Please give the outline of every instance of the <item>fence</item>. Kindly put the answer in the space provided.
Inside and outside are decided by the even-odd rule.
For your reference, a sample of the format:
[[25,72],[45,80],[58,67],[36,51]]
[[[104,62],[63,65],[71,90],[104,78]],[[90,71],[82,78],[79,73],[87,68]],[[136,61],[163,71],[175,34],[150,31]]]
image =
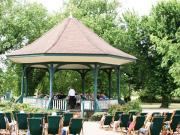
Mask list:
[[35,107],[44,108],[48,108],[48,103],[49,99],[43,99],[31,97],[24,97],[23,100],[24,103],[27,103]]
[[67,110],[67,101],[63,99],[53,99],[53,109],[66,110]]
[[[29,97],[24,97],[24,103],[27,103],[32,105],[33,106],[41,108],[48,108],[48,102],[49,104],[48,100],[49,101],[48,99],[44,99]],[[107,110],[111,105],[118,104],[118,100],[112,99],[110,100],[98,100],[97,103],[99,109],[102,110]],[[64,99],[53,99],[52,102],[52,108],[54,109],[63,110],[67,110],[67,101]],[[94,100],[85,100],[81,102],[81,110],[83,109],[85,111],[90,111],[94,110]]]
[[[118,104],[118,100],[112,99],[108,100],[99,100],[97,101],[98,109],[102,110],[106,110],[112,105]],[[83,108],[85,109],[83,110],[89,111],[94,109],[94,100],[83,100],[85,101],[81,102],[81,111],[82,109]]]

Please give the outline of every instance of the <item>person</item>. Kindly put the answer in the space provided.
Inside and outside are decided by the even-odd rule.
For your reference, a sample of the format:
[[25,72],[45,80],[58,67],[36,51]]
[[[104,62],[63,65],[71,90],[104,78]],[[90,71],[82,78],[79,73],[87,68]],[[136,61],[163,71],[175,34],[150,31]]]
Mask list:
[[58,94],[54,94],[56,95],[53,95],[53,99],[57,100],[58,98]]
[[148,113],[144,123],[143,127],[139,129],[138,134],[139,135],[148,135],[150,131],[149,132],[150,129],[152,117],[152,113],[149,113],[149,115]]
[[97,100],[101,99],[100,98],[100,93],[98,91],[97,96]]
[[123,113],[119,115],[119,119],[116,121],[114,121],[113,126],[113,131],[117,131],[118,128],[121,122],[121,118],[122,114],[125,114]]
[[128,134],[132,134],[131,133],[134,129],[136,122],[137,115],[135,116],[134,114],[133,119],[133,120],[130,124],[128,128]]
[[81,100],[86,100],[87,98],[87,96],[86,95],[82,93],[80,96],[81,98]]
[[101,129],[104,125],[105,118],[108,114],[109,113],[104,113],[102,117],[101,116],[100,125]]
[[58,95],[58,99],[62,99],[66,98],[66,94],[65,96],[61,91]]
[[176,132],[175,130],[174,135],[180,135],[180,122],[179,122],[176,128]]
[[81,99],[81,94],[80,96],[77,92],[75,95],[76,100],[76,104],[79,108],[80,107]]
[[70,109],[74,109],[76,104],[75,91],[74,89],[70,88],[69,89],[68,95],[69,99],[69,103]]
[[[162,135],[168,135],[173,133],[171,133],[171,129],[170,125],[172,122],[172,120],[175,114],[175,111],[173,111],[172,114],[170,121],[165,121],[163,127],[162,131]],[[166,116],[166,113],[164,113],[164,116]]]

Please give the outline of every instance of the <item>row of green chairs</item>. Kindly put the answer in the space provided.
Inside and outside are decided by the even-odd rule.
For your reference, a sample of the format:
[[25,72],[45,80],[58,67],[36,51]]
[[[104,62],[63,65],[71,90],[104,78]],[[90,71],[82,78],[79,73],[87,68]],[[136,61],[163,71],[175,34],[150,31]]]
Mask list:
[[[168,121],[170,121],[171,119],[172,113],[166,113],[162,116],[158,113],[155,112],[153,115],[153,119],[152,124],[150,129],[151,135],[159,135],[159,134],[161,131],[163,124],[163,122]],[[130,112],[129,114],[125,114],[122,112],[116,112],[114,118],[114,120],[118,120],[120,115],[121,115],[121,120],[120,127],[125,127],[127,129],[130,123],[130,114],[131,116]],[[147,113],[140,113],[140,115],[136,117],[136,121],[134,129],[136,131],[140,129],[144,124],[145,118]],[[171,125],[170,126],[173,132],[175,132],[177,126],[180,121],[180,115],[174,115],[174,117],[172,119]],[[104,125],[106,125],[110,126],[110,125],[113,121],[113,116],[109,115],[107,115],[106,117],[105,115]],[[132,114],[134,115],[136,114],[134,113]]]
[[[59,124],[62,118],[62,113],[59,113],[58,116],[48,116],[48,114],[44,113],[31,113],[29,114],[25,113],[13,112],[14,118],[17,122],[17,135],[19,132],[19,130],[27,130],[29,127],[30,131],[33,129],[36,131],[38,128],[39,130],[38,134],[40,132],[42,127],[44,127],[44,123],[48,122],[48,133],[55,134],[57,134],[59,131]],[[73,114],[74,113],[64,113],[63,116],[63,126],[68,126],[70,125],[70,121],[76,121],[77,122],[71,122],[71,128],[69,128],[71,132],[78,132],[78,130],[73,130],[78,126],[82,126],[79,124],[74,124],[82,121],[81,119],[79,120],[74,119],[72,120]],[[30,123],[35,123],[36,121],[37,123],[36,126],[31,126],[29,125],[33,125]],[[48,119],[46,120],[44,122],[44,119]],[[40,125],[38,127],[37,124]],[[80,130],[79,127],[78,129]],[[28,124],[29,126],[28,128]],[[29,121],[29,124],[28,123]],[[75,125],[72,125],[73,124]]]
[[[28,119],[29,125],[29,131],[31,135],[41,135],[43,134],[42,119],[38,118],[30,118]],[[72,135],[80,134],[82,129],[83,129],[83,119],[77,118],[71,118],[69,125],[68,132],[68,134],[74,134]],[[60,121],[59,119],[57,120],[58,116],[49,116],[49,117],[47,118],[52,117],[53,119],[51,119],[52,121],[48,125],[48,134],[54,134],[52,135],[59,134],[59,129],[60,131],[59,126]],[[57,117],[55,122],[54,120],[53,120],[55,118],[53,117]]]
[[[23,113],[16,113],[15,116],[15,118],[17,122],[17,134],[19,129],[21,130],[25,130],[29,128],[28,127],[27,124],[28,126],[27,119],[30,118],[35,118],[35,119],[39,118],[43,120],[42,123],[43,121],[43,126],[47,121],[48,125],[48,133],[53,133],[53,131],[57,133],[57,130],[59,126],[60,119],[62,118],[61,115],[55,116],[48,116],[47,114],[41,113],[33,113],[35,114],[29,113],[31,114]],[[71,113],[65,113],[63,116],[63,121],[64,125],[63,123],[64,126],[68,126],[71,118],[73,117],[73,114]],[[45,118],[45,123],[44,121]]]
[[[139,112],[136,110],[132,110],[128,112],[129,120],[132,121],[133,119],[133,115],[135,115]],[[114,116],[114,121],[115,121],[119,120],[119,116],[125,112],[117,111]],[[144,113],[145,116],[147,113]]]
[[10,131],[8,127],[7,123],[5,119],[5,114],[4,113],[0,113],[0,130],[3,130],[5,134],[8,133],[10,133]]
[[[121,114],[121,120],[120,127],[125,127],[127,129],[129,125],[130,121],[129,120],[129,114]],[[139,130],[139,128],[141,128],[143,126],[145,118],[145,116],[137,116],[136,120],[135,129],[135,130]],[[109,126],[110,126],[113,121],[113,116],[112,115],[108,115],[106,116],[105,117],[104,124],[102,125]]]

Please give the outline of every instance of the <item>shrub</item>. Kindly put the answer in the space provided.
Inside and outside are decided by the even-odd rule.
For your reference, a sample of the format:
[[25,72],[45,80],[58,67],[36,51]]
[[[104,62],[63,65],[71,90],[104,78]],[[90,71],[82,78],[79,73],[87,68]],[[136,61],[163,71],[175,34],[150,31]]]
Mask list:
[[51,112],[55,110],[48,110],[46,109],[33,107],[28,104],[23,103],[19,103],[7,102],[1,102],[0,105],[0,111],[6,112],[17,111],[18,111],[22,110],[29,113],[42,112]]
[[90,118],[91,121],[100,121],[102,117],[105,112],[95,112]]
[[140,112],[141,110],[142,112],[142,109],[140,105],[141,104],[139,100],[133,100],[135,101],[131,101],[123,105],[118,105],[120,104],[116,105],[112,105],[108,110],[108,114],[109,113],[112,115],[116,114],[114,113],[118,111],[127,112],[132,110],[136,110]]

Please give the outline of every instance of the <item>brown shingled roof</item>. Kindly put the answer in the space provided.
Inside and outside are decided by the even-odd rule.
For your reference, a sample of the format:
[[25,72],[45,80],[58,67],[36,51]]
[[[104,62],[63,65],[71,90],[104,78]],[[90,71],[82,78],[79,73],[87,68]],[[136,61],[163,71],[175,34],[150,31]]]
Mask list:
[[16,50],[10,54],[7,54],[9,58],[16,62],[23,63],[22,61],[18,61],[12,58],[14,57],[23,56],[27,57],[29,55],[33,55],[35,56],[40,54],[45,56],[46,55],[53,54],[51,55],[56,54],[54,55],[61,54],[59,55],[65,54],[66,56],[71,55],[101,55],[107,55],[128,59],[131,61],[136,59],[135,57],[115,48],[114,47],[110,45],[101,38],[78,20],[74,18],[67,18],[62,22],[57,25],[47,32],[42,36],[30,44],[18,50]]

